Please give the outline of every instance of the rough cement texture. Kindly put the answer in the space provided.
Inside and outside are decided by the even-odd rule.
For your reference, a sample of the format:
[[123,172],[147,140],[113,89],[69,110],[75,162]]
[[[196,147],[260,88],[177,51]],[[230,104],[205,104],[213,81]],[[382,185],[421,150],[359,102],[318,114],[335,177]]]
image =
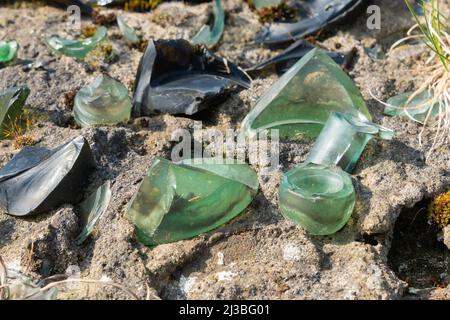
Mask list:
[[[133,226],[126,217],[126,207],[153,158],[157,156],[169,157],[173,143],[170,139],[172,132],[179,128],[193,129],[193,119],[166,115],[131,120],[128,124],[111,127],[75,128],[72,113],[65,103],[65,94],[91,82],[102,71],[132,87],[141,52],[126,45],[116,26],[109,26],[108,34],[118,56],[114,61],[93,66],[50,52],[43,42],[44,37],[53,34],[78,37],[79,31],[67,29],[64,11],[46,6],[16,8],[0,6],[0,39],[16,39],[20,44],[19,63],[0,69],[0,91],[14,85],[26,85],[32,90],[27,103],[36,120],[31,133],[41,146],[54,147],[80,134],[87,138],[93,150],[98,168],[92,182],[92,190],[108,178],[112,183],[112,200],[107,212],[98,223],[92,236],[81,246],[76,246],[74,240],[79,228],[76,208],[66,206],[40,216],[22,219],[0,214],[0,254],[10,268],[19,269],[39,280],[50,275],[66,272],[67,268],[80,267],[82,278],[111,280],[124,285],[144,299],[149,285],[151,293],[163,299],[385,299],[421,298],[447,299],[450,288],[432,287],[424,291],[408,288],[408,284],[397,277],[387,261],[394,233],[395,222],[403,210],[448,189],[450,185],[450,149],[448,145],[440,149],[425,163],[425,156],[429,143],[419,146],[417,136],[422,126],[412,122],[382,115],[383,106],[371,97],[370,92],[382,100],[418,86],[426,75],[416,68],[428,58],[426,53],[402,59],[391,57],[385,60],[371,60],[363,50],[387,35],[405,30],[412,25],[412,20],[402,1],[379,0],[374,2],[382,7],[382,30],[368,31],[364,14],[354,21],[320,37],[319,42],[328,49],[346,52],[355,48],[356,56],[349,73],[361,90],[375,121],[396,131],[396,137],[390,142],[372,141],[364,153],[352,177],[357,193],[356,208],[347,226],[335,235],[327,237],[313,237],[281,216],[277,204],[277,190],[282,172],[304,161],[311,147],[311,142],[281,143],[281,168],[269,176],[260,176],[260,192],[246,211],[224,227],[193,239],[148,249],[136,241]],[[225,0],[224,5],[227,15],[225,33],[215,51],[244,68],[274,55],[278,52],[256,44],[252,41],[261,26],[256,15],[245,2],[238,0]],[[170,2],[162,4],[152,13],[122,13],[126,20],[145,38],[191,38],[207,19],[208,3],[192,6],[179,2]],[[202,115],[204,127],[221,129],[236,128],[258,99],[277,78],[273,73],[261,78],[256,77],[250,89],[234,93],[226,100]],[[62,292],[62,298],[88,298],[129,299],[129,295],[116,289],[91,286],[75,292]],[[5,164],[15,152],[9,139],[0,141],[0,164]],[[424,136],[429,142],[434,132],[431,128]],[[448,227],[444,235],[448,245]]]

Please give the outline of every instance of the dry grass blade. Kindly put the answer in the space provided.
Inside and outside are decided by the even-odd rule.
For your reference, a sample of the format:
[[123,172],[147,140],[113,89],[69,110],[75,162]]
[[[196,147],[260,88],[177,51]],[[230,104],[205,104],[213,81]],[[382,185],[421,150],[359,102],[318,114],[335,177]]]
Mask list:
[[[416,23],[408,32],[406,37],[394,43],[390,50],[391,52],[402,43],[410,39],[422,39],[424,43],[430,50],[431,54],[426,64],[434,63],[424,69],[424,71],[430,74],[426,80],[411,95],[402,107],[398,107],[382,102],[371,94],[373,98],[380,102],[384,105],[393,108],[402,109],[407,116],[412,120],[421,123],[423,126],[418,136],[419,145],[423,145],[423,138],[426,128],[434,127],[437,130],[432,139],[430,147],[425,158],[428,160],[436,149],[447,143],[450,143],[450,76],[448,66],[450,63],[450,37],[449,33],[450,28],[447,24],[448,18],[443,15],[440,9],[440,0],[432,0],[428,2],[423,2],[422,7],[424,14],[423,20],[418,16],[409,0],[406,0],[406,3],[416,21]],[[423,108],[427,108],[424,121],[421,122],[414,118],[412,111]],[[423,94],[427,94],[429,98],[414,107],[409,106],[414,99]],[[416,35],[411,34],[417,29],[421,32]],[[436,105],[438,110],[437,114],[432,113]]]
[[151,293],[151,290],[149,285],[147,284],[149,283],[145,283],[146,289],[146,299],[144,300],[162,300],[159,297]]

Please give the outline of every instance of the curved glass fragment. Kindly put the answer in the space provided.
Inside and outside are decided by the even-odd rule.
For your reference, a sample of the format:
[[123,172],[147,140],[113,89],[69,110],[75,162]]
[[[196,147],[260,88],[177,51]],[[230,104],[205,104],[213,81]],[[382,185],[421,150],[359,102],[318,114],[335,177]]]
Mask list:
[[133,116],[142,116],[162,113],[190,115],[216,104],[218,99],[222,98],[237,85],[249,89],[252,79],[240,68],[224,58],[217,56],[210,51],[202,47],[193,45],[182,39],[177,40],[164,40],[150,41],[142,58],[139,65],[135,83],[135,92],[133,100]]
[[126,41],[132,44],[138,44],[140,41],[134,29],[127,25],[125,21],[121,16],[117,16],[117,22],[120,30],[122,34]]
[[314,235],[329,235],[338,231],[346,224],[352,213],[355,202],[355,191],[349,175],[338,167],[334,166],[326,166],[307,163],[299,165],[289,171],[283,176],[279,189],[279,197],[280,209],[283,215],[288,219],[303,227],[310,233]]
[[368,109],[359,91],[347,74],[329,57],[317,48],[309,52],[272,85],[260,99],[244,120],[242,124],[242,134],[252,137],[257,135],[261,130],[279,129],[280,139],[297,140],[305,137],[312,138],[318,136],[332,111],[346,112],[355,116],[371,119]]
[[7,287],[7,300],[56,300],[58,296],[58,288],[51,288],[48,290],[41,290],[45,286],[39,282],[35,282],[32,278],[14,269],[7,269],[5,283]]
[[[428,113],[430,112],[430,116],[432,118],[439,114],[439,103],[436,102],[433,106],[431,106],[432,102],[428,91],[424,91],[416,96],[412,100],[408,102],[408,101],[413,93],[411,92],[406,92],[390,98],[387,102],[387,105],[384,110],[384,114],[391,116],[398,116],[404,118],[412,118],[422,123],[426,118]],[[432,110],[430,111],[430,107]]]
[[103,41],[107,38],[107,29],[102,26],[97,29],[95,34],[92,37],[80,40],[72,40],[66,39],[56,36],[51,36],[46,39],[47,45],[53,50],[68,56],[73,57],[78,59],[82,59],[91,51],[95,48]]
[[324,0],[312,0],[310,1],[302,1],[299,4],[299,11],[301,15],[299,22],[282,22],[274,23],[265,28],[256,38],[256,42],[270,44],[281,43],[296,40],[330,26],[347,17],[367,3],[367,0],[338,0],[334,1]]
[[24,162],[24,166],[16,169],[18,174],[14,175],[0,183],[0,210],[8,214],[15,216],[26,216],[49,211],[65,203],[74,204],[80,202],[83,190],[89,181],[89,175],[95,167],[95,163],[88,143],[81,135],[71,141],[53,150],[51,156],[47,157],[43,157],[42,161],[27,169],[30,163]]
[[0,94],[0,135],[4,135],[6,130],[8,130],[12,122],[21,114],[27,98],[30,92],[30,90],[26,87],[11,87],[5,91]]
[[81,0],[45,0],[50,4],[59,4],[62,8],[66,9],[70,6],[74,5],[79,7],[81,12],[82,13],[86,15],[91,16],[91,15],[93,11],[92,7],[89,5],[94,1],[90,0],[89,1]]
[[[308,42],[304,40],[300,39],[291,45],[286,49],[276,56],[268,59],[246,70],[248,72],[260,71],[269,67],[274,66],[278,74],[281,75],[291,68],[297,61],[305,56],[310,51],[316,47]],[[346,58],[344,54],[335,52],[326,52],[336,63],[341,64],[345,63]]]
[[197,44],[203,44],[209,47],[211,47],[218,43],[218,42],[222,36],[224,30],[225,24],[225,16],[224,11],[222,7],[221,0],[214,0],[214,7],[213,11],[214,17],[214,21],[212,25],[203,25],[197,34],[192,38],[192,43]]
[[99,75],[91,84],[80,89],[75,96],[74,105],[74,117],[77,123],[84,127],[97,124],[114,124],[126,121],[130,118],[131,112],[131,99],[129,98],[127,88],[118,81],[106,75]]
[[377,137],[387,140],[391,140],[394,134],[392,130],[368,121],[360,117],[356,117],[349,114],[336,112],[332,112],[322,131],[316,141],[307,159],[307,162],[324,165],[337,165],[347,172],[352,172],[366,145],[373,137]]
[[278,6],[280,3],[281,5],[282,0],[252,0],[251,2],[256,9],[258,9],[266,7],[271,7]]
[[101,217],[106,211],[110,202],[111,196],[110,181],[108,180],[101,186],[85,200],[79,205],[83,227],[82,230],[76,239],[77,244],[80,245],[84,242],[91,233],[97,223]]
[[49,157],[53,152],[45,148],[35,147],[26,146],[17,153],[4,167],[0,169],[0,182],[6,180],[19,174],[35,166],[41,162]]
[[19,46],[17,42],[15,41],[6,42],[4,41],[0,41],[0,63],[6,63],[11,61],[16,58],[17,53]]
[[191,161],[186,161],[176,164],[164,159],[158,158],[153,161],[137,193],[129,206],[128,213],[136,228],[136,233],[139,241],[146,245],[154,245],[188,239],[212,230],[226,223],[238,215],[250,204],[258,189],[258,180],[255,172],[246,164],[215,164],[208,162],[197,164]]

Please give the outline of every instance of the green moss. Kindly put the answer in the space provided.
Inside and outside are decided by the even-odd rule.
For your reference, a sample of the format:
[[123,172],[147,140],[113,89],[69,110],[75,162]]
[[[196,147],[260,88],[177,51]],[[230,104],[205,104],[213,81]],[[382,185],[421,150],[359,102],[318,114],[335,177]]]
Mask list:
[[431,203],[429,207],[429,217],[432,222],[436,223],[439,227],[444,228],[450,223],[450,190],[435,197]]

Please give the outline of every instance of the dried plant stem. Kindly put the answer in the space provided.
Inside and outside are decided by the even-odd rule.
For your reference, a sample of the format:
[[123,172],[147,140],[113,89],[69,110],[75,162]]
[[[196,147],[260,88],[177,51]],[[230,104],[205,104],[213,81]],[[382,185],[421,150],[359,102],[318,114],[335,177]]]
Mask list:
[[[406,37],[394,43],[390,49],[389,53],[406,41],[412,39],[421,39],[430,50],[431,54],[424,67],[420,68],[422,72],[431,73],[426,79],[409,97],[403,107],[397,107],[383,102],[378,99],[369,91],[372,97],[386,106],[393,108],[402,109],[411,120],[421,123],[423,126],[418,136],[419,146],[423,146],[423,137],[426,128],[433,125],[437,130],[431,142],[431,146],[427,152],[426,159],[428,160],[436,149],[445,144],[450,142],[450,76],[448,66],[450,62],[450,36],[448,33],[447,19],[440,11],[439,0],[432,0],[423,4],[424,16],[424,22],[415,14],[410,2],[406,0],[408,6],[417,23],[408,30]],[[428,108],[424,121],[420,122],[412,116],[410,112],[424,107]],[[408,106],[413,100],[426,92],[429,98],[414,107]],[[419,29],[419,34],[412,33]],[[437,107],[437,114],[432,113]]]
[[7,275],[7,269],[5,264],[1,256],[0,257],[0,300],[3,300],[8,298]]

